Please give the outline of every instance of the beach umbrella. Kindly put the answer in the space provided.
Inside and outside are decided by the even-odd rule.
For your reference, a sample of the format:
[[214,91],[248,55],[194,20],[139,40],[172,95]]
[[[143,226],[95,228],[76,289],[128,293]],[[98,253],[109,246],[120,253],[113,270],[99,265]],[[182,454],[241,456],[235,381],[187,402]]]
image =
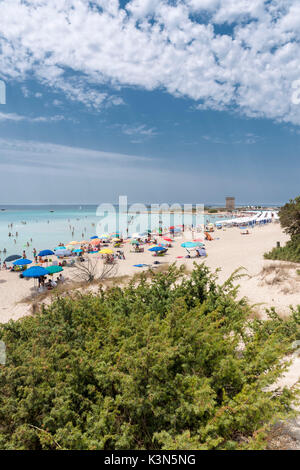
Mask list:
[[160,246],[155,246],[151,248],[147,251],[156,252],[157,252],[165,250],[166,249]]
[[108,248],[105,248],[99,251],[100,254],[112,254],[114,253],[113,250],[112,250]]
[[6,262],[12,262],[14,261],[23,258],[19,255],[12,255],[8,257],[3,261]]
[[77,249],[73,250],[73,253],[81,253],[84,251],[81,249]]
[[44,268],[37,266],[35,266],[28,269],[23,272],[23,277],[32,278],[37,278],[48,275],[48,271]]
[[110,235],[108,233],[104,233],[102,234],[98,237],[99,239],[110,238]]
[[194,239],[193,242],[204,242],[204,240],[202,239]]
[[54,255],[54,252],[50,250],[43,250],[39,252],[38,256],[41,257],[47,256]]
[[94,239],[89,243],[92,245],[96,245],[102,242],[101,241],[101,240],[97,238],[98,239]]
[[67,244],[72,246],[73,245],[77,245],[81,243],[77,241],[72,241]]
[[98,236],[97,236],[90,237],[91,240],[96,239],[98,239]]
[[106,248],[103,249],[98,252],[101,254],[112,254],[114,253],[113,250]]
[[60,266],[50,266],[46,268],[45,268],[48,274],[52,275],[63,271],[63,268]]
[[64,246],[60,246],[55,248],[54,247],[54,251],[59,251],[68,249]]
[[199,246],[199,243],[197,242],[185,242],[181,244],[181,247],[186,248],[193,248]]
[[173,242],[173,240],[167,237],[166,237],[162,239],[166,240],[165,241],[169,242]]
[[24,266],[28,265],[32,263],[32,261],[27,259],[20,259],[13,262],[14,267],[15,266]]

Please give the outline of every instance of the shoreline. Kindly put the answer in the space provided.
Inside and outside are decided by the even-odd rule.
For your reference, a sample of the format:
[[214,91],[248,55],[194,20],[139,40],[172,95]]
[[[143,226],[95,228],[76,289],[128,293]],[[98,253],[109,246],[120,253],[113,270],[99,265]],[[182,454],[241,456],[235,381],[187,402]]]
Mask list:
[[[246,277],[242,277],[239,282],[239,297],[247,297],[251,304],[261,304],[256,307],[257,314],[263,318],[266,316],[265,309],[274,306],[280,315],[289,315],[289,305],[295,306],[300,304],[300,276],[296,277],[292,274],[299,266],[285,268],[289,263],[266,260],[263,257],[264,253],[272,249],[278,241],[283,245],[289,238],[282,230],[279,224],[271,223],[264,226],[255,228],[250,230],[250,234],[246,236],[241,235],[239,228],[235,227],[219,230],[212,233],[214,240],[205,242],[208,258],[186,258],[187,252],[180,244],[188,238],[183,239],[182,234],[175,237],[173,245],[164,257],[155,257],[148,250],[149,246],[145,245],[143,254],[132,252],[132,245],[127,241],[121,249],[125,255],[125,260],[117,260],[115,277],[124,276],[131,277],[135,274],[148,269],[148,266],[162,266],[174,263],[178,266],[185,265],[188,270],[192,269],[194,262],[199,263],[203,262],[213,271],[220,269],[218,276],[218,283],[223,284],[237,268],[245,268]],[[22,302],[34,293],[34,280],[19,279],[18,273],[0,270],[0,322],[4,323],[12,319],[17,319],[30,313],[31,306]],[[282,282],[273,282],[264,271],[269,269],[274,270],[278,269],[282,270]],[[99,276],[103,267],[103,261],[98,253],[85,256],[88,260],[95,260],[97,273]],[[75,272],[76,268],[66,267],[63,274],[68,279],[73,283],[77,275]],[[193,236],[203,238],[203,235],[195,232]],[[145,267],[135,267],[140,264],[145,264]],[[154,261],[159,261],[160,265],[154,265]]]

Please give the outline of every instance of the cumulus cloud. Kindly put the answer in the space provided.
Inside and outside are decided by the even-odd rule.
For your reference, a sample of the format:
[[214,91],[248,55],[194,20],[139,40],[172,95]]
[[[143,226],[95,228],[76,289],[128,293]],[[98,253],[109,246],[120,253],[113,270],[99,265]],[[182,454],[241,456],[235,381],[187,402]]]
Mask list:
[[[201,109],[235,110],[249,117],[263,117],[300,125],[300,107],[292,98],[294,92],[293,85],[300,76],[300,8],[298,0],[172,0],[130,0],[122,8],[118,0],[37,0],[0,0],[1,13],[0,36],[0,70],[3,78],[21,80],[30,76],[49,86],[62,91],[69,99],[81,102],[87,106],[99,108],[123,103],[114,91],[123,86],[137,86],[147,90],[163,89],[175,96],[185,96],[194,100]],[[110,85],[112,92],[99,92],[99,87]]]

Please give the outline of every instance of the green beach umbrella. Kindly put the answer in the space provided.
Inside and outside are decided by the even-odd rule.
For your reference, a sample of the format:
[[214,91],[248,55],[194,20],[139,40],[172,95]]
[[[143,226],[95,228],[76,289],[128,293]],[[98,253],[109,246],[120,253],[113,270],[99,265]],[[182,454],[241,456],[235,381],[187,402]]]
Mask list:
[[50,273],[50,275],[58,273],[63,271],[63,268],[59,266],[50,266],[46,268],[45,268],[49,275]]

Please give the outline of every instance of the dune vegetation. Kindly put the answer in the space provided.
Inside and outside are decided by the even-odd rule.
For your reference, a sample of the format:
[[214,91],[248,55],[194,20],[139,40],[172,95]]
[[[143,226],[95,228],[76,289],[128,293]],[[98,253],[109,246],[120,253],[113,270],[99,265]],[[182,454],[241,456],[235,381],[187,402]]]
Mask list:
[[282,359],[292,352],[292,342],[300,338],[300,306],[284,321],[272,310],[266,322],[251,317],[251,309],[244,300],[236,300],[237,288],[233,286],[233,276],[221,287],[216,282],[216,275],[203,265],[197,265],[189,276],[173,265],[165,272],[141,276],[122,288],[117,286],[102,289],[96,294],[79,294],[59,298],[33,315],[0,326],[0,339],[6,344],[7,362],[0,367],[0,449],[7,449],[237,449],[265,449],[269,429],[277,422],[290,416],[298,395],[297,390],[284,388],[279,390],[274,385],[289,364]]
[[285,246],[273,248],[270,252],[265,254],[265,258],[274,260],[289,261],[297,263],[300,263],[300,195],[298,197],[284,205],[279,212],[280,223],[286,233],[290,235],[291,239],[287,242]]

